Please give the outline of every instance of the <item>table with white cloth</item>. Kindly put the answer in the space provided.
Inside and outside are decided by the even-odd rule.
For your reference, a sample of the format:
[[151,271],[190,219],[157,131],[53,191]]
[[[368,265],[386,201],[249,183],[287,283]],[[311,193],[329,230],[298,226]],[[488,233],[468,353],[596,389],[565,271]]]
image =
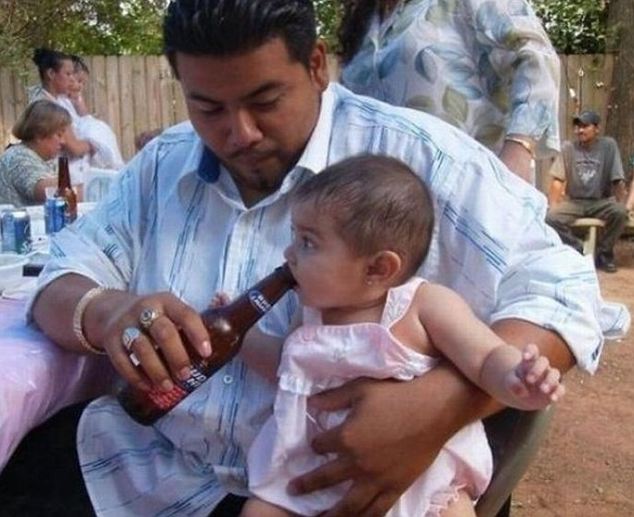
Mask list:
[[0,472],[23,437],[32,429],[66,406],[103,394],[111,388],[115,377],[108,359],[103,356],[74,354],[59,348],[35,328],[25,323],[25,300],[0,298]]

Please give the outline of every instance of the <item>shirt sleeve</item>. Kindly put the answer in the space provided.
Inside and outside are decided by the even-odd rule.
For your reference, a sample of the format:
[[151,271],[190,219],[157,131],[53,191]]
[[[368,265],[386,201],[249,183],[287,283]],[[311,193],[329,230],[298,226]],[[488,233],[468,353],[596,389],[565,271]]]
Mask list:
[[612,181],[624,180],[624,174],[621,157],[618,146],[615,140],[611,137],[607,137],[609,144],[609,151],[611,167],[610,174]]
[[[520,319],[553,331],[566,342],[579,367],[593,373],[596,369],[605,339],[623,336],[630,325],[629,313],[621,304],[608,304],[603,301],[593,261],[563,244],[555,232],[545,222],[547,204],[544,196],[519,178],[504,172],[500,161],[475,156],[466,162],[446,163],[447,173],[435,172],[434,177],[442,177],[444,182],[433,189],[438,197],[436,239],[426,259],[438,269],[430,271],[429,279],[437,279],[460,293],[482,320],[490,324],[501,320]],[[450,174],[455,169],[460,170],[460,174]]]
[[506,129],[507,134],[525,135],[536,141],[536,158],[544,158],[552,155],[560,149],[558,112],[559,104],[560,64],[558,56],[534,11],[526,1],[507,2],[506,0],[470,0],[476,31],[476,38],[483,51],[488,54],[490,64],[496,72],[502,82],[510,80],[510,92],[508,102],[511,109],[511,117]]
[[53,177],[52,171],[47,163],[32,152],[29,152],[23,149],[19,149],[13,157],[10,164],[7,172],[9,181],[13,187],[23,200],[35,201],[35,186],[40,180]]

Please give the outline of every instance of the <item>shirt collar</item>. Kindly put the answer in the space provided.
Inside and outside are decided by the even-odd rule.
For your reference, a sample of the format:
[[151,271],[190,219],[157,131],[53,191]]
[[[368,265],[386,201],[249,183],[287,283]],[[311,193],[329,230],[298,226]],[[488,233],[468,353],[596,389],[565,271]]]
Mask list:
[[298,161],[297,166],[311,171],[316,174],[326,167],[328,160],[331,131],[332,131],[335,97],[332,82],[321,96],[321,103],[319,116],[316,124],[302,155]]

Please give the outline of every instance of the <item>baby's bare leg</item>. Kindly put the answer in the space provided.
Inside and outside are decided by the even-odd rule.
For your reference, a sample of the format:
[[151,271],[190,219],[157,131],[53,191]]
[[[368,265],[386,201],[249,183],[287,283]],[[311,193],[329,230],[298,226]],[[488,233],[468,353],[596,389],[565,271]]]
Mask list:
[[292,517],[296,515],[280,507],[256,498],[250,498],[244,505],[240,514],[240,517]]
[[449,505],[447,509],[442,512],[442,517],[476,517],[474,503],[466,492],[460,491],[457,499]]

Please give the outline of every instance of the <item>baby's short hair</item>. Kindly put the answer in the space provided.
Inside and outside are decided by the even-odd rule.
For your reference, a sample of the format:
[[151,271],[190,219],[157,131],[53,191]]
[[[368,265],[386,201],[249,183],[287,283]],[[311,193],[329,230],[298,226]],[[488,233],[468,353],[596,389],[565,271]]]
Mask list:
[[292,197],[293,202],[314,202],[320,213],[327,214],[334,219],[335,229],[348,244],[353,252],[362,256],[368,256],[383,250],[391,250],[400,256],[404,264],[404,272],[407,277],[415,274],[427,255],[434,224],[433,203],[427,187],[408,165],[399,160],[387,156],[364,154],[346,159],[330,166],[298,186]]

